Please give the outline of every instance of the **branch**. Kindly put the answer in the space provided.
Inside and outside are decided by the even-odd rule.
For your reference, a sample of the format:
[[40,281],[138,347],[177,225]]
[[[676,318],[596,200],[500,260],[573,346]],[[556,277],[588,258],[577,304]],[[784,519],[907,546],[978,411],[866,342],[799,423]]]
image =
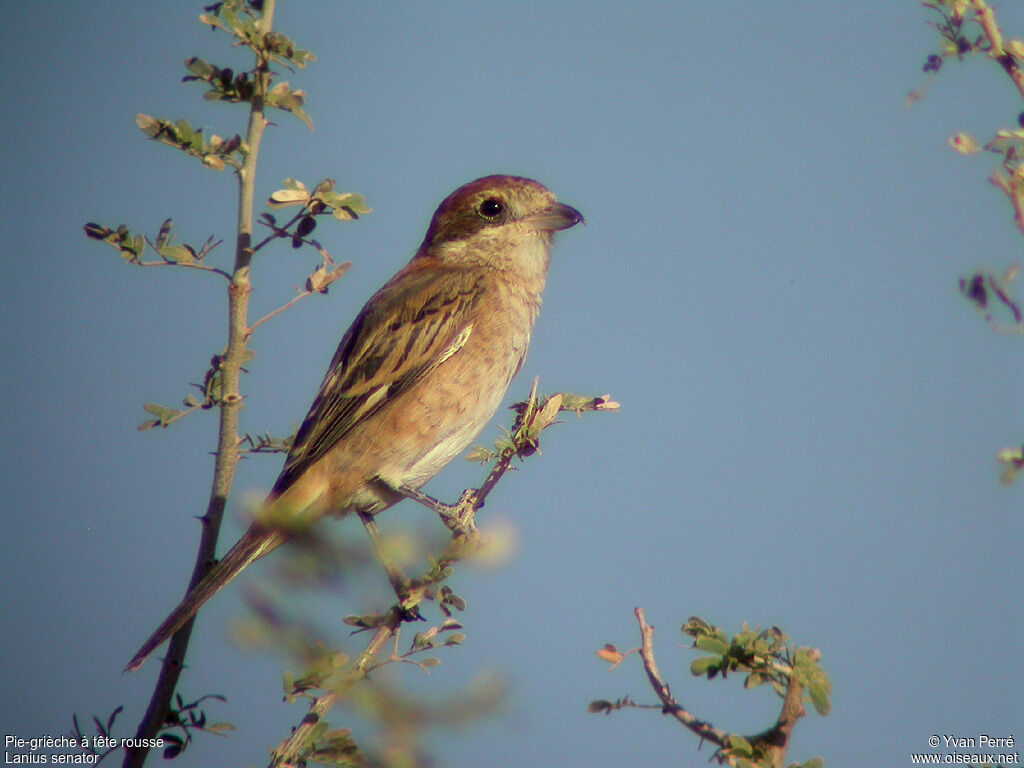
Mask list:
[[1014,222],[1019,230],[1024,234],[1024,200],[1019,192],[1015,190],[1009,178],[1008,178],[996,170],[990,176],[988,180],[994,186],[1001,190],[1011,202],[1015,213]]
[[1013,81],[1021,95],[1024,99],[1024,74],[1014,57],[1004,49],[1002,36],[995,19],[994,13],[984,0],[972,0],[971,5],[977,21],[989,43],[988,55],[1000,64]]
[[346,273],[351,266],[351,262],[345,262],[328,271],[326,266],[327,260],[323,263],[307,279],[305,289],[299,293],[287,303],[274,310],[251,325],[246,332],[246,338],[250,337],[256,328],[277,315],[289,309],[299,301],[316,293],[326,293],[329,285]]
[[[87,222],[83,228],[86,236],[106,243],[116,249],[127,263],[142,267],[172,266],[190,268],[217,274],[230,280],[232,275],[222,269],[206,265],[203,261],[222,241],[210,237],[199,251],[188,245],[172,245],[170,238],[172,221],[169,217],[163,223],[156,243],[141,235],[134,234],[123,224],[114,229],[94,222]],[[160,257],[160,261],[141,261],[146,245]]]
[[[452,532],[453,538],[442,554],[432,559],[430,569],[416,577],[410,579],[389,555],[373,515],[359,514],[360,518],[398,600],[386,613],[345,618],[347,623],[360,629],[374,629],[374,635],[364,650],[343,674],[339,683],[326,685],[322,679],[315,686],[326,690],[314,698],[300,726],[274,750],[271,768],[286,768],[304,764],[328,726],[322,718],[355,684],[375,668],[410,655],[393,654],[391,658],[374,665],[373,661],[390,637],[396,637],[402,623],[422,620],[418,608],[424,600],[436,600],[442,612],[450,617],[452,608],[462,610],[466,604],[446,585],[437,587],[451,575],[451,566],[466,557],[479,539],[474,520],[475,514],[517,456],[522,457],[537,453],[539,432],[552,424],[559,410],[614,410],[619,407],[609,396],[590,398],[559,394],[551,396],[539,408],[537,392],[538,382],[535,378],[529,400],[514,407],[519,411],[507,446],[494,456],[495,464],[480,487],[465,490],[458,504],[447,505],[413,488],[394,488],[377,477],[383,494],[399,494],[423,504],[437,513]],[[414,645],[413,653],[422,650]]]
[[246,335],[248,338],[254,332],[256,328],[277,315],[289,309],[299,301],[311,295],[316,291],[306,290],[297,294],[295,297],[285,304],[269,313],[251,325],[248,329]]
[[[234,266],[228,291],[229,309],[228,343],[222,366],[222,392],[218,441],[213,480],[207,509],[202,519],[202,533],[189,590],[199,582],[215,561],[216,546],[224,510],[239,456],[238,417],[243,400],[239,392],[240,371],[245,358],[246,346],[248,297],[251,291],[249,269],[252,253],[251,249],[256,165],[261,141],[266,125],[263,96],[267,90],[271,77],[268,61],[258,53],[256,89],[251,103],[247,136],[248,151],[243,164],[237,171],[238,185],[238,228]],[[172,638],[147,710],[136,732],[137,739],[153,739],[164,725],[183,666],[194,619],[187,622]],[[138,768],[145,763],[149,747],[127,749],[123,768]],[[259,26],[263,35],[270,31],[273,23],[275,0],[264,0]]]
[[556,422],[557,415],[564,411],[571,411],[580,415],[585,411],[617,411],[620,405],[609,396],[587,397],[566,393],[557,393],[548,397],[541,404],[538,397],[539,378],[535,378],[528,399],[511,406],[518,412],[510,434],[496,444],[497,452],[477,445],[467,458],[485,462],[496,459],[494,467],[479,488],[466,489],[457,504],[445,504],[415,489],[407,487],[389,489],[425,506],[435,512],[455,536],[468,536],[475,532],[474,515],[483,506],[487,497],[511,466],[514,457],[525,458],[539,452],[539,437],[542,431]]
[[197,262],[179,262],[164,260],[147,262],[139,260],[135,260],[131,262],[134,266],[145,267],[167,267],[167,266],[188,268],[215,273],[222,276],[231,281],[231,274],[222,269]]
[[262,240],[252,247],[253,253],[257,252],[270,243],[277,239],[284,238],[291,238],[292,236],[288,229],[298,223],[298,221],[308,214],[308,210],[304,207],[289,220],[286,224],[279,226],[275,224],[271,224],[264,219],[260,222],[271,229],[271,233]]
[[803,686],[798,682],[795,674],[790,674],[783,703],[783,707],[775,726],[761,734],[749,738],[750,743],[763,749],[771,761],[773,768],[783,768],[785,761],[793,728],[798,720],[807,713],[803,705]]
[[378,626],[367,646],[349,667],[341,681],[330,690],[314,699],[301,723],[293,732],[289,738],[281,742],[273,752],[270,764],[271,768],[289,768],[293,766],[304,765],[304,760],[301,756],[309,752],[324,729],[320,727],[321,720],[333,707],[340,697],[366,676],[373,660],[405,619],[397,607],[392,609],[382,624]]
[[[798,720],[806,714],[803,703],[805,689],[810,690],[810,697],[820,714],[827,714],[830,708],[831,683],[819,665],[821,652],[806,648],[792,649],[785,635],[777,628],[753,631],[744,624],[744,630],[729,640],[724,632],[693,616],[682,629],[695,638],[695,647],[715,654],[696,660],[691,667],[692,675],[725,676],[731,671],[747,671],[746,688],[769,682],[783,699],[782,709],[774,725],[761,733],[745,736],[717,729],[693,715],[677,702],[658,671],[653,648],[653,628],[646,623],[643,609],[638,607],[635,611],[643,640],[639,650],[648,679],[662,704],[662,713],[671,715],[700,738],[718,746],[713,758],[722,764],[770,766],[780,768],[784,765],[793,728]],[[600,700],[591,703],[588,711],[606,713],[628,706],[638,706],[627,697],[614,703]],[[615,668],[626,655],[609,644],[597,654]]]
[[643,607],[636,607],[635,613],[641,632],[642,642],[640,652],[646,674],[656,694],[661,701],[663,713],[672,716],[702,739],[709,741],[720,747],[728,747],[728,734],[724,731],[715,728],[708,723],[700,720],[680,705],[671,694],[669,687],[661,678],[654,656],[653,639],[654,628],[646,623]]

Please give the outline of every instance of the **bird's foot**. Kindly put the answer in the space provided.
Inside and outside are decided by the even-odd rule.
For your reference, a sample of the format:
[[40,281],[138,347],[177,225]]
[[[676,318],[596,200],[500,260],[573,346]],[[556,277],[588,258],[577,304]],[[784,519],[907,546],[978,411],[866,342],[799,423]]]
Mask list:
[[455,535],[469,536],[476,533],[475,513],[483,504],[479,502],[476,489],[466,489],[459,501],[453,505],[443,505],[442,509],[436,510],[444,523]]
[[389,490],[419,503],[436,513],[453,534],[467,536],[476,533],[475,519],[475,512],[483,505],[478,500],[476,489],[468,489],[464,491],[459,501],[454,504],[447,504],[414,488],[407,486],[393,486],[379,477],[375,479]]

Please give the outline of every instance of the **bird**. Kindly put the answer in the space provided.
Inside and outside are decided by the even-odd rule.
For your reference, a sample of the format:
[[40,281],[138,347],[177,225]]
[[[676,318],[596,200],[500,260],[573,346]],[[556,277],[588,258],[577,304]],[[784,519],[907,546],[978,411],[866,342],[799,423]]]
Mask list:
[[583,216],[537,181],[517,176],[490,175],[465,184],[443,200],[432,217],[424,239],[411,260],[368,300],[343,336],[306,417],[296,433],[280,475],[248,530],[188,593],[138,650],[125,671],[136,669],[240,571],[327,515],[377,514],[406,497],[402,489],[418,489],[468,447],[492,417],[524,361],[545,285],[554,233],[584,222]]

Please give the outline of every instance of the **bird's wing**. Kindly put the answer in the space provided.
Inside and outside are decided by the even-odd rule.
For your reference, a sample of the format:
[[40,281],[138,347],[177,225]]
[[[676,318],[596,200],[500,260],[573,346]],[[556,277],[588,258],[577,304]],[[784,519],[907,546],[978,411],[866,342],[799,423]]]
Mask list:
[[425,260],[413,260],[367,303],[343,338],[311,408],[297,433],[284,467],[273,488],[278,495],[358,425],[406,391],[431,370],[458,351],[472,332],[471,311],[483,291],[480,277],[462,270],[446,269]]

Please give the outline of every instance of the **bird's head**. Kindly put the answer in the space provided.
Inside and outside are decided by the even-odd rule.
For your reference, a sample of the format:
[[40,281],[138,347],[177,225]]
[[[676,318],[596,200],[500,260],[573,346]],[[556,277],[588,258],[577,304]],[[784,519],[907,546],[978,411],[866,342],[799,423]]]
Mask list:
[[553,233],[583,222],[583,217],[575,208],[558,202],[554,194],[540,183],[527,178],[502,175],[494,175],[481,178],[460,187],[441,203],[434,215],[418,255],[432,257],[451,265],[483,266],[516,273],[546,271],[548,256]]

